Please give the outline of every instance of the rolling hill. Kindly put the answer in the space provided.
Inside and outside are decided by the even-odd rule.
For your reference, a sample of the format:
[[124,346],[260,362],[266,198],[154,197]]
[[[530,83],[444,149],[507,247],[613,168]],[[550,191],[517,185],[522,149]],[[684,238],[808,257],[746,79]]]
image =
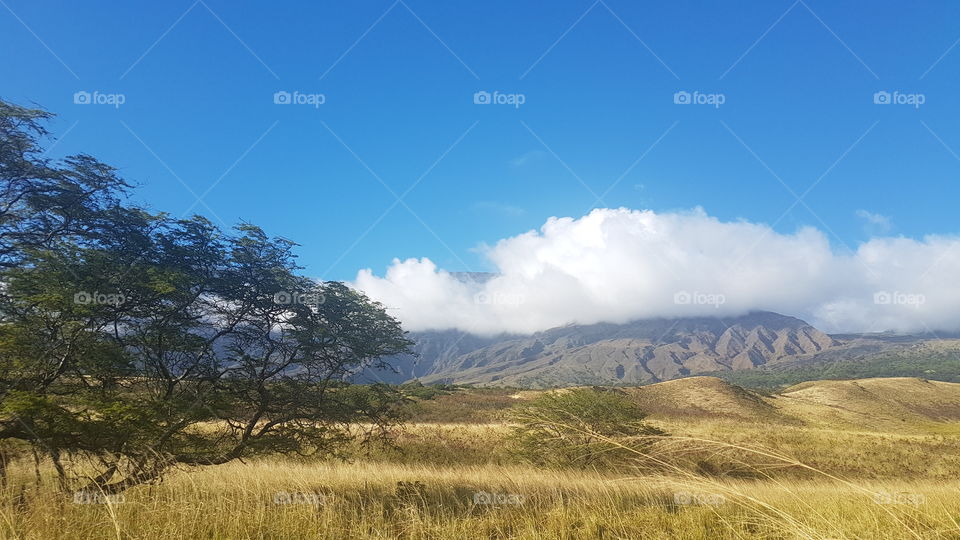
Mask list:
[[900,427],[913,427],[919,424],[960,421],[960,384],[912,378],[877,378],[873,379],[813,381],[802,383],[784,390],[776,401],[777,408],[786,415],[804,419],[812,423],[893,429]]
[[[901,377],[848,380],[826,380],[805,382],[778,393],[763,394],[744,389],[715,377],[696,376],[636,387],[621,387],[615,390],[624,393],[654,420],[685,424],[700,421],[771,426],[806,426],[830,430],[865,431],[906,434],[953,433],[960,431],[960,384]],[[493,388],[465,388],[420,402],[417,421],[447,421],[473,423],[497,422],[507,408],[536,398],[544,392],[567,390],[531,390],[521,391]]]
[[811,381],[799,384],[774,394],[761,394],[741,388],[714,377],[691,377],[627,390],[653,418],[690,420],[697,419],[728,420],[751,422],[796,424],[850,430],[870,430],[908,433],[929,431],[930,426],[960,423],[960,384],[905,377]]
[[682,418],[725,419],[750,421],[789,422],[789,418],[785,417],[771,402],[768,398],[733,385],[714,377],[689,377],[640,387],[624,389],[640,407],[654,418]]

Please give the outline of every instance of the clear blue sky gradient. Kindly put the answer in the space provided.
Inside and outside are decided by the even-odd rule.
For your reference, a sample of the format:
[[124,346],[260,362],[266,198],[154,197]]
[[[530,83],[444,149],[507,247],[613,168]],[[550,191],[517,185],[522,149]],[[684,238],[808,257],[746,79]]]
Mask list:
[[[890,217],[889,234],[912,236],[960,232],[956,217],[960,182],[960,45],[960,4],[955,2],[757,1],[731,3],[591,1],[524,2],[427,2],[422,0],[341,2],[183,1],[151,2],[63,2],[1,0],[0,45],[5,53],[0,95],[9,101],[38,104],[56,113],[54,156],[84,151],[120,168],[125,176],[140,185],[135,200],[175,215],[193,211],[230,225],[244,219],[302,244],[298,251],[309,276],[349,280],[364,266],[381,273],[393,257],[428,257],[449,270],[490,270],[473,247],[540,226],[548,216],[581,216],[594,206],[644,208],[665,211],[702,206],[711,216],[770,223],[784,233],[809,224],[827,232],[838,251],[869,237],[858,209]],[[124,94],[123,106],[73,104],[75,91]],[[923,93],[923,106],[874,104],[874,92]],[[475,91],[524,94],[524,105],[476,105]],[[321,106],[274,104],[275,91],[324,94]],[[674,104],[675,92],[723,93],[722,106]]]

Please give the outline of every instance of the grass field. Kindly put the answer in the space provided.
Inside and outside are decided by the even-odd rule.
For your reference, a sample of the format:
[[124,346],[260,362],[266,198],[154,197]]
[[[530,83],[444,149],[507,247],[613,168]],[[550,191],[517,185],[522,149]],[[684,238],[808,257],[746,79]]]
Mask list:
[[0,529],[4,538],[411,538],[653,538],[712,539],[717,538],[838,539],[960,538],[960,438],[955,421],[914,422],[902,429],[853,428],[846,424],[748,421],[728,417],[731,402],[713,397],[702,402],[719,404],[725,415],[653,416],[651,422],[669,433],[645,452],[617,467],[600,470],[540,469],[524,463],[509,450],[508,427],[497,414],[523,395],[490,390],[442,396],[415,409],[419,417],[399,431],[394,448],[357,449],[351,462],[272,458],[178,471],[159,484],[136,487],[117,497],[58,493],[51,467],[41,464],[42,481],[38,486],[32,459],[26,456],[12,463],[0,511]]
[[92,504],[80,504],[55,492],[51,483],[27,493],[22,501],[9,496],[1,509],[5,538],[615,538],[960,538],[960,481],[877,481],[849,483],[836,480],[740,480],[682,475],[642,476],[577,472],[549,472],[514,466],[434,466],[367,463],[343,464],[260,461],[246,464],[237,463],[175,476],[163,484],[132,489],[120,499],[102,499]]

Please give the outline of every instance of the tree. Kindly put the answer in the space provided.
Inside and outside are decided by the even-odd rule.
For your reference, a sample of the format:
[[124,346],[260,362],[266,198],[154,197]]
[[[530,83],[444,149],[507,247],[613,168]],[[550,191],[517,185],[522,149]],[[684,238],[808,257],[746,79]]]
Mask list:
[[[3,406],[17,401],[11,392],[45,393],[53,383],[76,367],[87,350],[99,349],[98,356],[107,358],[102,340],[91,329],[104,322],[101,308],[84,308],[72,298],[77,291],[94,290],[83,286],[70,264],[85,251],[128,231],[114,229],[121,214],[129,220],[150,218],[136,208],[122,208],[117,205],[129,187],[111,168],[86,155],[75,155],[58,162],[46,158],[40,141],[49,135],[43,125],[53,115],[40,109],[30,109],[0,101],[0,356],[0,398]],[[0,418],[0,438],[25,438],[29,436],[18,416],[8,414]],[[95,272],[84,276],[88,282],[100,278]],[[46,273],[33,274],[39,264]]]
[[[26,120],[5,119],[4,146],[28,147],[29,151],[4,152],[2,170],[59,172],[4,175],[4,186],[25,180],[27,194],[7,206],[18,218],[0,222],[8,265],[0,265],[0,392],[0,438],[26,440],[49,455],[64,486],[115,492],[156,480],[176,465],[214,465],[267,452],[336,454],[342,443],[382,435],[397,419],[402,396],[394,389],[376,385],[360,387],[347,383],[352,374],[365,368],[386,369],[385,358],[409,352],[411,346],[398,322],[365,296],[340,283],[319,283],[299,275],[291,241],[273,238],[249,224],[226,233],[199,216],[181,220],[123,205],[119,196],[125,183],[111,175],[113,170],[89,157],[54,165],[37,157],[36,135],[44,133],[37,122],[47,116],[7,105],[0,112]],[[48,232],[39,236],[22,233],[19,218],[33,220]],[[77,193],[67,209],[40,194]],[[103,191],[83,189],[99,177]]]
[[59,163],[46,158],[40,140],[49,137],[43,124],[54,116],[43,110],[26,108],[0,100],[0,267],[11,267],[17,265],[25,249],[50,248],[63,238],[89,239],[104,231],[106,223],[100,217],[105,210],[115,206],[131,186],[116,175],[116,170],[85,154],[70,156]]
[[598,467],[622,463],[626,460],[635,459],[652,441],[654,436],[663,435],[662,431],[644,422],[646,414],[619,390],[591,389],[554,390],[541,395],[528,404],[516,407],[511,413],[510,419],[514,423],[512,441],[520,456],[539,465],[554,466],[587,466]]

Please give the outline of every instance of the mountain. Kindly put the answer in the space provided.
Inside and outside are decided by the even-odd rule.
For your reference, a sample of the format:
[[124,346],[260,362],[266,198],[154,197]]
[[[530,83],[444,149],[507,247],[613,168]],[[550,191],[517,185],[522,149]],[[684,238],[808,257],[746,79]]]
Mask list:
[[799,319],[770,312],[756,312],[734,318],[709,318],[651,319],[622,324],[569,325],[525,336],[480,337],[457,331],[411,333],[419,358],[395,358],[391,363],[399,373],[365,373],[362,379],[398,382],[418,378],[425,383],[453,383],[541,388],[587,384],[610,385],[637,385],[720,371],[751,369],[757,366],[793,362],[818,355],[843,346],[840,342]]

